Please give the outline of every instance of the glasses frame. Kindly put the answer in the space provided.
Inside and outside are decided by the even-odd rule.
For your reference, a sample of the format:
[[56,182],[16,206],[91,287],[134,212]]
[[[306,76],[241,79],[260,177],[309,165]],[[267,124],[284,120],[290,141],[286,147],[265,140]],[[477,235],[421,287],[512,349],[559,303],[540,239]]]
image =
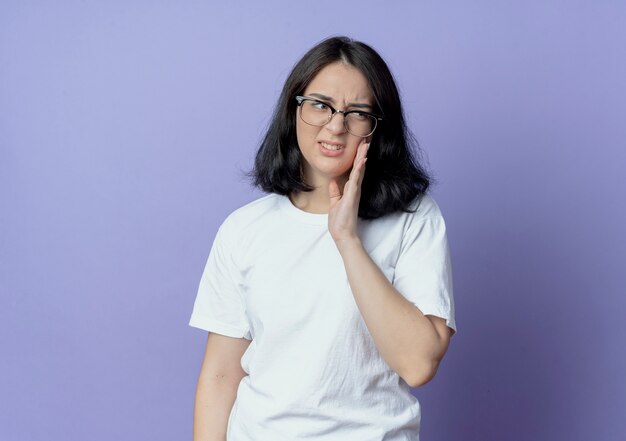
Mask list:
[[[340,113],[344,115],[343,121],[344,129],[354,136],[365,138],[371,136],[378,126],[378,121],[383,121],[382,117],[366,111],[356,109],[344,111],[335,109],[335,108],[325,101],[316,98],[304,96],[296,96],[295,98],[298,104],[300,117],[306,124],[317,127],[321,127],[329,123],[335,115],[335,114]],[[312,101],[320,103],[326,106],[331,110],[331,114],[326,122],[320,125],[312,124],[306,121],[302,117],[302,104],[306,101]],[[374,118],[374,126],[371,132],[366,135],[356,135],[349,130],[346,117],[353,113],[357,113],[367,115]]]

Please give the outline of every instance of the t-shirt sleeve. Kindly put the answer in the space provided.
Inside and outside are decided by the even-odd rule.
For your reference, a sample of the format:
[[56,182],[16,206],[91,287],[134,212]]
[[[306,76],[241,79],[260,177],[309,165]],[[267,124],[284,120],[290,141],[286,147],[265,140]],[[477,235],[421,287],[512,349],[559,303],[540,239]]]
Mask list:
[[447,326],[456,331],[451,263],[445,222],[442,216],[434,215],[415,220],[405,232],[395,270],[393,284],[400,293],[417,307],[424,314],[445,318]]
[[189,325],[208,331],[231,337],[251,339],[250,331],[241,290],[241,274],[233,258],[235,241],[230,233],[229,229],[223,224],[218,231],[201,277]]

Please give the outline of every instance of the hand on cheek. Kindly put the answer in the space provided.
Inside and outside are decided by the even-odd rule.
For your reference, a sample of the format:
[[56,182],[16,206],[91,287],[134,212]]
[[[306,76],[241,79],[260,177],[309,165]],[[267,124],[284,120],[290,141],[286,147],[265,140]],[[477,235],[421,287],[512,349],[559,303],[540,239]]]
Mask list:
[[367,151],[370,145],[365,138],[359,145],[353,163],[351,172],[342,192],[336,179],[331,180],[329,184],[329,189],[330,205],[328,223],[329,221],[329,232],[335,241],[358,239],[357,228],[358,213],[362,182],[365,170],[365,166],[367,159]]

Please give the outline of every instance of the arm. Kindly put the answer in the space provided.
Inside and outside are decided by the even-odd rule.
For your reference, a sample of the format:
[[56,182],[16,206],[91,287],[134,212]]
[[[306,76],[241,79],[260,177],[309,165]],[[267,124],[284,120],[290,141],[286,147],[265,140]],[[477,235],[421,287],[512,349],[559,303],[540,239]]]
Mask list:
[[239,383],[246,374],[241,367],[241,358],[251,342],[242,338],[227,337],[219,334],[209,333],[206,346],[205,354],[198,380],[195,399],[193,441],[225,441],[228,419],[234,403]]
[[342,194],[336,180],[331,180],[329,187],[330,208],[329,213],[329,231],[334,240],[341,255],[355,300],[370,333],[382,357],[410,386],[417,387],[426,383],[434,377],[440,362],[448,348],[451,332],[442,318],[425,315],[392,285],[368,254],[362,245],[357,233],[358,208],[368,145],[364,142],[360,145],[355,157],[353,167]]
[[357,237],[353,240],[340,241],[337,245],[344,262],[349,281],[355,300],[370,333],[383,358],[411,387],[417,387],[426,383],[433,378],[448,347],[451,333],[444,319],[432,316],[426,316],[414,305],[401,295],[389,281],[361,245]]

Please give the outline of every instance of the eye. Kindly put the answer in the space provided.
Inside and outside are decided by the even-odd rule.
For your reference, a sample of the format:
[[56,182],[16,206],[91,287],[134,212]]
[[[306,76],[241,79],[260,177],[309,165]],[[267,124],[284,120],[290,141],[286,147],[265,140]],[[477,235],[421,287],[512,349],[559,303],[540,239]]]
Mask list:
[[318,110],[327,110],[330,108],[325,103],[318,101],[312,101],[311,104],[312,107]]
[[368,119],[369,117],[369,115],[364,113],[358,112],[352,112],[351,111],[350,116],[356,120],[360,121],[364,121]]

